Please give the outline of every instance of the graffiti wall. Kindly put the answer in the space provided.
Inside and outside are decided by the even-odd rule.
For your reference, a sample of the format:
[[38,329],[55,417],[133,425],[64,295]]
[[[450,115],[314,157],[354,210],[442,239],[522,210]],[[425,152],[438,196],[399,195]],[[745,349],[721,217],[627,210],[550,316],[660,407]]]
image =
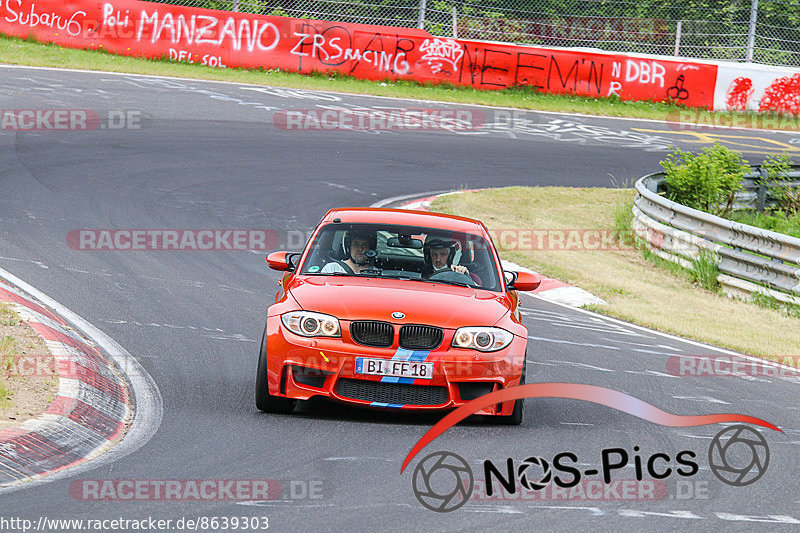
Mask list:
[[713,107],[717,65],[615,54],[509,45],[434,37],[422,30],[340,23],[226,12],[130,0],[102,2],[87,0],[0,0],[0,32],[22,38],[32,34],[36,39],[69,47],[100,49],[119,54],[155,58],[162,57],[217,67],[278,68],[306,73],[311,71],[338,72],[366,79],[407,79],[421,82],[466,85],[489,90],[521,85],[540,92],[601,97],[616,95],[625,100],[675,101],[693,107]]
[[719,68],[714,108],[722,110],[753,111],[800,115],[800,72],[789,69],[756,65],[727,65],[721,64]]

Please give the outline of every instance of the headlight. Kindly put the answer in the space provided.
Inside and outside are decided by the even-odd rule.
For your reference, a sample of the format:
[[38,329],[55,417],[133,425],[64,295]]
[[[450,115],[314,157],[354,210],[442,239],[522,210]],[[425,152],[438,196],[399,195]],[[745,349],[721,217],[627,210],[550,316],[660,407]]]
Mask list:
[[319,336],[328,337],[341,337],[341,332],[338,318],[325,314],[307,311],[295,311],[280,315],[284,326],[295,334],[307,337],[315,337]]
[[464,327],[457,330],[455,334],[451,345],[456,348],[473,349],[485,352],[497,351],[502,349],[509,345],[513,338],[513,335],[507,331],[499,328],[489,327]]

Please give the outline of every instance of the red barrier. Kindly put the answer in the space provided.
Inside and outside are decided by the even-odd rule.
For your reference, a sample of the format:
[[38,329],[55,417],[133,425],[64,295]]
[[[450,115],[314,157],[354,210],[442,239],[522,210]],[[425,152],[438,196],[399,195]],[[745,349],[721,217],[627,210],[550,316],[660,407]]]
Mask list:
[[621,54],[595,53],[438,38],[423,30],[296,19],[227,12],[129,0],[102,2],[83,0],[0,0],[0,32],[21,38],[33,34],[39,40],[75,48],[104,49],[118,54],[154,58],[163,57],[218,67],[277,68],[301,72],[335,71],[365,79],[407,79],[423,82],[473,86],[479,89],[498,89],[524,85],[538,92],[604,97],[614,94],[625,100],[673,101],[695,107],[712,108],[717,65],[634,57]]

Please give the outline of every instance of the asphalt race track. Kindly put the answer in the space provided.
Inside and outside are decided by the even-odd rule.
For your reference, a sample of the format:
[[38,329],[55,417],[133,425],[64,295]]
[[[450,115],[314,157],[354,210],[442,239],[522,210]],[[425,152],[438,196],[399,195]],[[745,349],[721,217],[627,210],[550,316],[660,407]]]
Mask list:
[[[468,187],[519,185],[612,186],[655,171],[669,144],[696,149],[712,138],[744,149],[752,162],[777,149],[800,150],[800,134],[715,130],[701,135],[651,122],[523,113],[516,128],[504,128],[492,111],[479,109],[493,125],[480,132],[448,131],[284,131],[273,126],[273,112],[287,109],[420,107],[423,103],[125,75],[0,67],[0,109],[92,109],[102,115],[134,111],[136,127],[0,133],[0,265],[96,325],[137,358],[158,385],[164,404],[163,420],[151,440],[125,457],[58,480],[0,494],[0,515],[38,521],[39,517],[81,519],[266,516],[275,531],[442,531],[634,529],[715,531],[766,528],[789,531],[800,524],[797,454],[799,450],[798,383],[788,378],[679,378],[668,373],[667,362],[673,355],[715,355],[715,350],[525,296],[523,302],[530,335],[528,382],[584,382],[628,393],[669,412],[679,414],[740,413],[764,418],[784,431],[762,430],[771,451],[770,467],[761,479],[745,488],[725,485],[708,469],[707,446],[721,427],[667,428],[593,403],[553,399],[527,400],[524,423],[518,427],[491,426],[476,420],[450,429],[420,454],[402,476],[399,468],[408,451],[440,417],[364,411],[316,401],[290,417],[259,414],[253,403],[254,373],[267,305],[273,301],[278,274],[267,269],[263,254],[240,251],[88,251],[69,248],[66,235],[74,229],[266,229],[276,231],[283,245],[314,227],[326,210],[336,206],[367,206],[385,198]],[[692,477],[669,476],[662,499],[639,500],[607,493],[601,499],[472,501],[452,513],[432,513],[419,504],[410,488],[413,466],[429,452],[444,450],[460,454],[482,478],[484,459],[499,465],[533,456],[548,458],[566,450],[577,454],[581,470],[600,465],[601,449],[639,447],[643,460],[655,453],[697,452],[700,471]],[[69,494],[70,483],[83,479],[273,479],[282,482],[285,498],[274,501],[82,501]],[[614,478],[634,479],[633,461]]]

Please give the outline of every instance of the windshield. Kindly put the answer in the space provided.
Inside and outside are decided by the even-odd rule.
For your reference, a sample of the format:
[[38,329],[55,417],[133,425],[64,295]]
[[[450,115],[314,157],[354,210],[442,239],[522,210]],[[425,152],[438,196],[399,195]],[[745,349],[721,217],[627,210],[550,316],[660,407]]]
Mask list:
[[318,232],[300,269],[300,274],[386,277],[425,282],[434,282],[500,291],[501,287],[490,244],[483,237],[474,234],[448,231],[425,227],[365,224],[336,224],[327,224]]

